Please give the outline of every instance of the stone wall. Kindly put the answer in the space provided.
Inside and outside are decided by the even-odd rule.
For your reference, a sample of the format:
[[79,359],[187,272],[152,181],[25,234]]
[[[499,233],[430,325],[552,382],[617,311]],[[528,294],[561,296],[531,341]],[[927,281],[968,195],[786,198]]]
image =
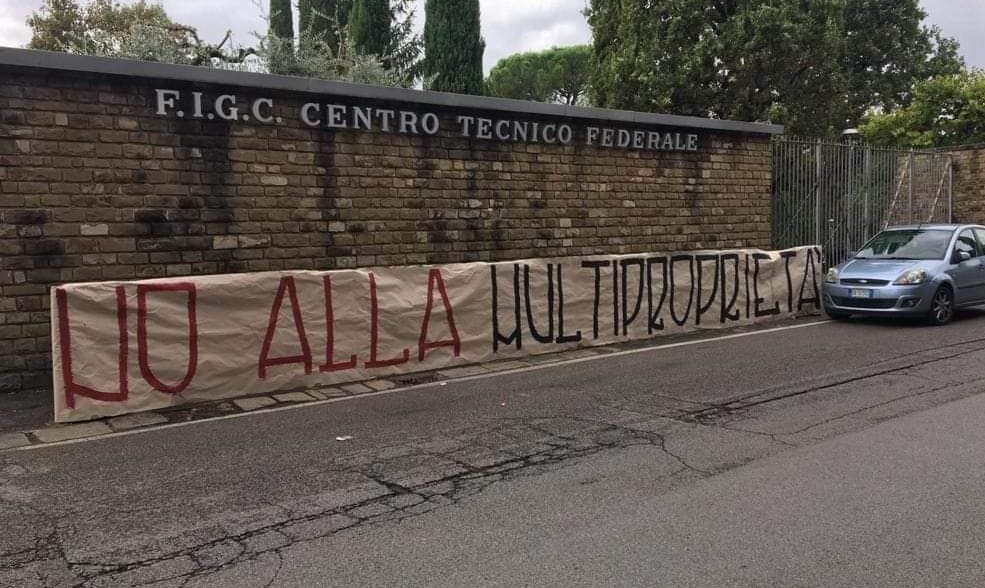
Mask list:
[[[298,91],[281,89],[304,80],[215,71],[222,84],[191,79],[204,74],[175,66],[130,66],[132,75],[105,73],[107,61],[43,54],[36,67],[12,64],[31,52],[4,49],[0,58],[0,276],[0,392],[44,390],[50,386],[49,287],[59,283],[292,269],[325,269],[593,254],[770,246],[769,219],[770,180],[768,132],[736,132],[726,125],[700,129],[698,151],[653,151],[587,146],[578,140],[567,146],[464,138],[454,131],[461,108],[448,96],[402,90],[404,102],[347,95],[346,85],[334,84]],[[298,119],[300,105],[312,100],[439,112],[443,130],[435,136],[311,128]],[[157,114],[159,88],[202,92],[210,98],[234,92],[240,105],[268,96],[281,123],[264,125],[253,121],[195,120]],[[545,114],[521,111],[513,102],[471,98],[468,115],[498,117],[506,104],[513,119],[544,120]],[[552,108],[554,120],[590,120],[597,112],[600,126],[635,127],[602,111]],[[686,119],[668,116],[667,121],[688,124]],[[351,85],[353,95],[368,90]]]
[[947,150],[953,156],[953,183],[952,190],[955,222],[985,224],[985,145],[973,145]]

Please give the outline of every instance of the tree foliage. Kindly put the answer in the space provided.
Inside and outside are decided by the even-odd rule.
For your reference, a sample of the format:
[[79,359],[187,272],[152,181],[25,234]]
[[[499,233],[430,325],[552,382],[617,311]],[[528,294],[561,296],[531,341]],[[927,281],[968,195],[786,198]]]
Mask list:
[[352,42],[358,53],[365,55],[384,55],[388,48],[390,43],[390,30],[392,17],[388,0],[354,0],[350,22]]
[[269,19],[269,33],[280,38],[294,38],[294,33],[292,3],[291,0],[270,0]]
[[82,7],[73,0],[45,0],[39,10],[34,13],[26,20],[33,32],[28,48],[82,54],[97,53],[108,40],[125,36],[136,26],[171,31],[179,26],[170,19],[160,5],[147,3],[142,0],[132,5],[120,5],[108,0],[96,0]]
[[425,56],[423,67],[426,88],[433,90],[466,94],[481,94],[483,87],[483,75],[482,60],[485,44],[481,36],[479,0],[426,0],[425,9],[424,44]]
[[[172,21],[161,6],[141,0],[129,5],[107,0],[94,0],[83,6],[72,0],[43,0],[42,7],[27,20],[34,34],[28,47],[62,52],[268,72],[381,85],[412,86],[416,80],[417,66],[422,49],[422,39],[413,31],[413,11],[409,8],[412,0],[384,0],[387,18],[377,20],[387,44],[381,54],[359,53],[349,34],[350,27],[337,28],[337,20],[311,8],[311,2],[302,14],[307,25],[297,32],[297,44],[292,26],[279,35],[275,22],[279,14],[276,2],[271,2],[271,14],[265,16],[268,22],[268,34],[259,36],[257,48],[231,50],[226,45],[230,38],[229,33],[217,46],[200,41],[195,29]],[[348,0],[341,0],[336,6],[340,12],[348,9]]]
[[[324,71],[324,61],[361,56],[360,62],[364,66],[375,61],[390,73],[382,78],[402,86],[412,86],[419,77],[418,67],[423,47],[422,39],[413,29],[414,12],[411,7],[414,0],[299,0],[298,58],[323,62],[312,69]],[[278,45],[276,38],[267,45]]]
[[844,10],[846,34],[844,60],[848,93],[848,104],[852,112],[863,112],[873,106],[888,111],[909,103],[913,84],[935,76],[959,74],[963,69],[963,63],[958,54],[958,45],[955,40],[944,37],[938,27],[926,27],[921,24],[926,15],[916,0],[853,0],[847,2]]
[[492,96],[567,104],[572,105],[585,103],[591,71],[592,49],[587,45],[556,47],[545,51],[520,53],[501,59],[492,69],[486,81],[486,92]]
[[401,77],[399,72],[386,68],[377,55],[360,55],[350,41],[343,39],[341,47],[331,47],[323,37],[308,31],[301,31],[296,46],[293,39],[284,39],[271,35],[261,38],[257,53],[270,73],[385,86],[406,86],[406,80]]
[[867,117],[859,129],[867,141],[877,144],[917,148],[940,147],[967,144],[985,143],[985,72],[973,71],[954,75],[943,76],[920,82],[914,87],[912,99],[907,107],[885,114],[874,114]]
[[908,104],[913,83],[936,74],[959,72],[962,66],[954,41],[921,24],[924,15],[917,0],[660,0],[644,3],[615,0],[592,0],[587,12],[594,39],[594,70],[592,81],[594,103],[602,106],[781,123],[798,134],[830,134],[856,124],[870,107],[892,108]]
[[309,31],[310,35],[322,39],[327,45],[338,49],[343,36],[340,32],[345,30],[349,22],[349,16],[352,6],[353,0],[298,0],[299,26],[300,31]]
[[424,48],[423,38],[414,29],[414,19],[413,0],[391,0],[389,4],[390,8],[390,37],[385,51],[380,57],[382,62],[387,69],[394,72],[405,86],[411,86],[420,78],[421,58]]
[[225,47],[229,35],[218,46],[202,42],[194,28],[174,22],[170,19],[161,5],[149,3],[143,0],[127,5],[108,0],[94,0],[83,6],[72,0],[44,0],[41,7],[28,18],[27,22],[33,32],[28,48],[80,54],[198,65],[208,64],[214,57],[229,60],[240,60],[249,52],[241,51],[232,56]]

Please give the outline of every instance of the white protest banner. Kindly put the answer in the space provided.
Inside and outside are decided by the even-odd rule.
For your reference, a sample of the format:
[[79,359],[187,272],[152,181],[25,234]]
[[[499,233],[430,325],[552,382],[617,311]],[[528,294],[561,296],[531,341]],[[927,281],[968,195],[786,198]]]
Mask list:
[[820,311],[821,256],[818,248],[804,247],[777,252],[745,250],[582,257],[326,271],[290,271],[187,277],[139,281],[71,284],[52,289],[52,328],[55,419],[59,422],[77,421],[201,401],[329,385],[492,360],[644,338],[699,329],[730,327]]

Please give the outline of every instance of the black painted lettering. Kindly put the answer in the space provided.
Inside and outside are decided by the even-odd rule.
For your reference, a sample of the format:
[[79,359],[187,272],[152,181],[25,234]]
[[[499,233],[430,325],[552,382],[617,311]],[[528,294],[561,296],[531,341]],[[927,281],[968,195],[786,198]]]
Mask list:
[[508,346],[515,344],[517,350],[522,349],[522,343],[520,323],[519,276],[519,265],[513,264],[513,299],[514,321],[514,330],[507,336],[502,335],[499,329],[498,302],[498,286],[496,274],[496,265],[490,265],[492,304],[493,351],[498,352],[500,343]]
[[[821,309],[819,289],[817,282],[817,276],[814,250],[808,249],[805,264],[804,274],[799,293],[797,310],[802,311],[805,304],[813,304],[817,309]],[[812,296],[805,298],[804,294],[807,284],[809,278],[812,286],[810,291]],[[820,253],[818,252],[817,260],[820,260]]]
[[[694,257],[690,255],[678,255],[671,257],[669,265],[669,286],[670,296],[669,305],[672,320],[679,326],[685,325],[690,315],[694,301],[695,281]],[[675,294],[677,289],[676,272],[676,264],[681,261],[687,261],[689,265],[689,269],[690,281],[688,285],[688,302],[686,311],[683,317],[679,319],[676,314],[675,303]]]
[[788,312],[792,312],[793,308],[793,298],[792,281],[790,271],[790,259],[797,256],[797,250],[791,250],[780,252],[780,256],[784,261],[784,266],[787,284]]
[[[729,321],[738,321],[740,318],[739,310],[734,308],[740,291],[740,283],[739,279],[740,269],[740,262],[738,254],[725,254],[721,256],[721,313],[720,322],[723,324]],[[726,281],[727,275],[727,269],[726,262],[733,261],[734,275],[734,283],[732,297],[726,303],[727,297]]]
[[593,261],[589,260],[584,260],[580,263],[582,268],[594,268],[594,294],[593,317],[593,339],[598,339],[599,335],[599,316],[601,285],[601,269],[608,266],[608,262],[604,260]]
[[[664,330],[664,321],[659,316],[667,294],[668,272],[668,265],[666,256],[647,258],[646,265],[648,297],[648,331],[650,335],[656,330]],[[655,307],[653,300],[653,284],[652,280],[653,274],[652,269],[658,262],[661,266],[661,289],[659,299]]]
[[[622,333],[624,336],[628,334],[628,327],[637,317],[641,308],[644,290],[644,262],[643,258],[629,258],[620,261],[622,277]],[[629,266],[635,266],[638,270],[638,285],[636,299],[633,311],[629,313],[628,289],[628,270]]]
[[745,290],[746,309],[745,318],[751,318],[751,310],[750,306],[751,302],[749,280],[750,275],[749,254],[745,254],[745,272],[744,276],[745,280]]
[[548,319],[548,330],[546,335],[541,334],[537,329],[535,324],[531,302],[530,287],[530,270],[529,265],[524,264],[523,268],[524,278],[524,293],[527,322],[531,336],[537,341],[541,343],[552,343],[554,340],[554,297],[553,264],[547,264],[547,308],[546,312]]
[[618,260],[611,260],[612,280],[612,291],[613,313],[613,334],[618,337],[619,334],[619,306],[618,283]]
[[557,267],[558,308],[558,336],[555,343],[561,344],[581,341],[582,337],[581,331],[577,330],[573,335],[565,335],[564,326],[564,300],[562,270],[562,264],[558,262]]
[[[720,277],[719,255],[698,255],[695,262],[697,269],[697,289],[696,298],[697,302],[696,325],[700,325],[702,315],[707,313],[715,302],[718,291],[718,284]],[[704,282],[704,269],[703,264],[708,261],[714,261],[714,279],[712,280],[713,288],[711,293],[708,297],[707,304],[702,304],[702,294]]]
[[755,253],[752,255],[754,264],[753,289],[755,311],[755,317],[757,318],[779,314],[780,313],[779,302],[775,302],[773,308],[762,310],[762,304],[767,301],[760,294],[759,288],[760,260],[771,260],[770,255],[763,253]]

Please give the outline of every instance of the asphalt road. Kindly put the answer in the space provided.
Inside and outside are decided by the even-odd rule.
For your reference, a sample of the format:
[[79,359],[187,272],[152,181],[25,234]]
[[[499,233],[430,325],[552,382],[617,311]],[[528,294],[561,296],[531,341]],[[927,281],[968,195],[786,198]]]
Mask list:
[[828,586],[985,586],[983,482],[985,478],[985,315],[971,312],[945,329],[869,321],[830,323],[668,349],[646,351],[390,394],[72,444],[0,454],[0,586]]

